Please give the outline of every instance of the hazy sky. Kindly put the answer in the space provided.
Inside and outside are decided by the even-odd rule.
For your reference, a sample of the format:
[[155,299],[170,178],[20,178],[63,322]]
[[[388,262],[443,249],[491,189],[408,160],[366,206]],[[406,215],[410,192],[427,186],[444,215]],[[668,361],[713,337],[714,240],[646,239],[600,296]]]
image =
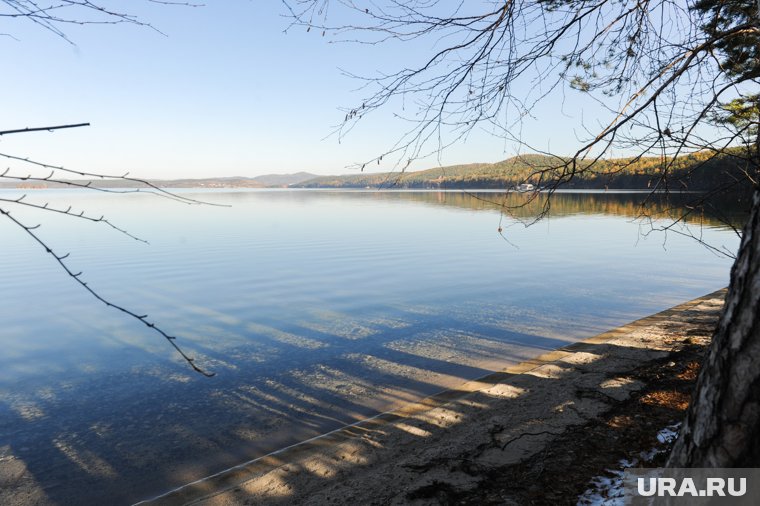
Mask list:
[[[166,34],[131,25],[64,27],[75,46],[25,20],[3,21],[2,31],[14,37],[0,37],[0,51],[4,70],[0,85],[3,101],[0,130],[68,123],[91,122],[90,128],[0,137],[0,151],[88,171],[121,173],[127,170],[137,176],[161,178],[243,175],[305,171],[325,174],[346,173],[349,164],[374,157],[390,146],[406,126],[388,110],[369,117],[340,143],[328,135],[344,115],[338,108],[356,104],[358,82],[342,74],[341,67],[364,76],[398,69],[399,64],[420,62],[432,48],[420,45],[366,46],[328,43],[330,38],[300,28],[284,33],[288,25],[280,2],[211,2],[202,7],[192,8],[133,2],[124,4]],[[574,145],[574,129],[581,121],[579,97],[553,97],[525,125],[523,135],[539,147],[566,154]],[[479,133],[444,153],[440,161],[444,164],[495,161],[514,155],[515,147],[487,133]],[[437,166],[436,158],[419,161],[413,168]]]

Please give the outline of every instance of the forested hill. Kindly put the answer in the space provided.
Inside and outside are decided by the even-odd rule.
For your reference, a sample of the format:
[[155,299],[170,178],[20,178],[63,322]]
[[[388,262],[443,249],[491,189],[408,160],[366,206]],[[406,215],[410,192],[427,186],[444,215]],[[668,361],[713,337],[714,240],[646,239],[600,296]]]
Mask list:
[[[364,173],[336,176],[318,176],[303,172],[292,174],[271,174],[254,177],[221,177],[201,179],[149,180],[155,186],[166,188],[395,188],[426,189],[505,189],[527,182],[542,187],[549,187],[557,173],[550,168],[561,164],[561,159],[542,155],[524,155],[495,163],[477,163],[444,167],[412,172]],[[669,169],[666,180],[668,189],[675,191],[680,190],[705,191],[724,187],[740,181],[734,188],[749,187],[748,179],[743,171],[745,161],[731,153],[740,153],[733,150],[718,156],[703,152],[683,156]],[[638,159],[615,159],[598,161],[590,170],[585,170],[560,187],[564,189],[643,189],[662,188],[662,161],[658,156]],[[0,181],[0,188],[60,188],[89,186],[115,188],[136,188],[144,185],[138,181],[105,179],[57,181],[29,177],[14,181]],[[548,169],[541,180],[535,174],[542,169]]]
[[[526,182],[547,186],[555,175],[551,170],[540,180],[535,174],[537,170],[550,168],[559,165],[559,158],[540,155],[525,155],[494,163],[480,163],[452,166],[405,173],[361,173],[349,175],[317,177],[291,186],[302,188],[426,188],[434,189],[495,188],[501,189]],[[591,170],[577,176],[561,187],[568,189],[651,189],[662,177],[662,160],[658,157],[648,157],[635,160],[625,158],[598,161]],[[705,152],[682,156],[668,173],[667,181],[670,189],[708,190],[735,180],[741,170],[742,160],[730,155],[712,156]]]

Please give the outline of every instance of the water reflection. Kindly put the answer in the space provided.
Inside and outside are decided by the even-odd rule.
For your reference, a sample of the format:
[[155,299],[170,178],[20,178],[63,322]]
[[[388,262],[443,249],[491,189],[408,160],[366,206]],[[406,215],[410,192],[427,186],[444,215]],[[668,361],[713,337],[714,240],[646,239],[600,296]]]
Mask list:
[[[540,214],[550,200],[550,216],[557,218],[575,215],[610,215],[631,218],[674,219],[683,220],[688,223],[700,223],[710,226],[723,227],[730,226],[741,227],[747,217],[751,200],[741,195],[723,194],[706,197],[704,193],[690,192],[652,194],[646,191],[558,191],[550,195],[543,193],[539,194],[495,191],[418,191],[408,190],[388,191],[366,190],[325,190],[338,199],[372,200],[376,202],[397,201],[455,207],[470,210],[504,210],[511,216],[530,220]],[[318,199],[321,192],[309,191],[310,198]],[[289,190],[288,195],[295,197],[296,192]]]
[[[39,232],[62,253],[71,250],[73,266],[84,271],[85,280],[114,301],[147,314],[177,335],[202,364],[219,375],[210,380],[192,374],[152,332],[99,305],[61,274],[46,255],[5,223],[0,223],[2,261],[0,359],[0,454],[3,470],[0,504],[31,496],[42,503],[129,503],[277,448],[451,386],[725,286],[730,262],[680,236],[642,238],[634,218],[641,195],[555,194],[550,218],[532,227],[508,227],[509,245],[495,232],[500,219],[497,193],[310,191],[207,192],[199,196],[234,205],[230,208],[187,207],[135,194],[121,198],[53,191],[29,195],[58,203],[76,200],[76,206],[99,213],[151,242],[149,246],[86,224],[53,217]],[[692,221],[703,228],[704,239],[734,249],[737,237],[717,221]],[[25,220],[39,219],[31,212],[18,211]]]

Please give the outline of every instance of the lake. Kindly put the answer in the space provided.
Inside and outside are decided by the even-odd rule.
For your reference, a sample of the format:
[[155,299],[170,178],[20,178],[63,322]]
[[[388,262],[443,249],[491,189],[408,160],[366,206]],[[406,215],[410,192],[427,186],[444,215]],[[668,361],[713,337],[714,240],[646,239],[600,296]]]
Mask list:
[[[162,337],[134,320],[101,304],[63,273],[51,257],[8,220],[0,220],[0,301],[0,464],[0,503],[19,501],[67,504],[130,504],[267,453],[445,389],[726,286],[732,262],[685,236],[691,233],[710,245],[735,252],[739,237],[720,220],[696,215],[668,232],[646,233],[663,223],[635,221],[643,193],[559,193],[553,196],[550,215],[526,228],[542,201],[514,209],[511,217],[499,212],[505,197],[497,192],[329,191],[268,190],[180,192],[185,195],[226,206],[185,205],[144,194],[115,195],[69,190],[30,191],[28,200],[100,215],[151,243],[138,242],[102,225],[1,205],[29,225],[44,221],[38,232],[58,254],[71,252],[68,265],[105,298],[141,314],[147,314],[216,377],[206,378],[192,372]],[[529,197],[511,194],[506,204],[516,207]],[[741,222],[740,212],[726,207],[727,220]],[[673,203],[659,202],[655,207],[665,213]],[[20,193],[0,190],[4,199]]]

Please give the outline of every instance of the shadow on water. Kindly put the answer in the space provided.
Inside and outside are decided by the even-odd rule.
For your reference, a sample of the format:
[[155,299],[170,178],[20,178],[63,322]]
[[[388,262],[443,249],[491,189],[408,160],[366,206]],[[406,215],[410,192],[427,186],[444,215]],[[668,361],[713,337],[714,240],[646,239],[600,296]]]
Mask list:
[[[220,503],[232,496],[236,504],[280,505],[329,503],[333,497],[348,498],[357,503],[397,504],[414,499],[426,499],[425,504],[454,504],[473,486],[463,475],[475,482],[488,481],[498,472],[538,454],[566,429],[583,425],[608,409],[611,404],[625,400],[635,388],[627,381],[610,381],[624,378],[643,361],[668,361],[669,352],[615,344],[578,343],[570,348],[585,357],[579,362],[557,360],[523,374],[496,373],[482,379],[480,391],[452,390],[426,404],[431,411],[410,410],[388,414],[271,457],[262,462],[249,464],[243,472],[219,476],[192,491],[171,498],[191,498],[213,491],[223,491]],[[510,489],[508,483],[501,492],[502,499],[509,497]],[[717,319],[715,312],[709,319],[708,334]],[[600,367],[598,362],[610,358],[618,361]],[[682,417],[683,413],[673,408],[672,417]],[[372,464],[372,474],[367,473],[368,463]],[[476,424],[468,431],[468,421]],[[684,375],[679,381],[689,382]]]
[[[157,364],[135,365],[133,371],[114,376],[95,375],[72,382],[62,379],[56,387],[24,392],[2,392],[0,446],[5,465],[12,464],[12,469],[3,473],[3,504],[24,503],[24,497],[12,491],[29,493],[42,503],[69,504],[95,503],[128,504],[213,473],[237,463],[354,422],[468,380],[486,375],[494,371],[458,360],[442,359],[393,348],[394,343],[430,330],[430,323],[412,314],[395,316],[396,328],[367,324],[373,332],[358,352],[347,338],[284,322],[276,331],[309,338],[310,350],[263,334],[248,334],[255,347],[240,346],[223,353],[201,343],[193,345],[199,360],[214,364],[220,376],[209,381],[196,378],[180,367],[170,368]],[[500,352],[500,363],[517,362],[538,351],[560,347],[564,341],[516,333],[484,325],[472,329],[471,333]],[[215,334],[246,334],[244,326],[217,324]],[[462,327],[462,323],[453,318],[441,318],[436,322],[442,329]],[[231,362],[230,357],[255,356],[255,360]],[[314,341],[323,345],[313,350]]]
[[[92,265],[83,270],[95,286],[109,286],[121,302],[150,308],[151,316],[171,327],[200,363],[219,374],[210,380],[193,375],[180,361],[168,361],[166,344],[80,295],[63,280],[56,285],[58,271],[11,254],[0,295],[16,298],[29,289],[33,295],[0,306],[3,328],[0,380],[0,504],[128,504],[286,446],[485,375],[601,330],[653,311],[652,293],[667,301],[663,286],[671,286],[672,263],[626,260],[628,269],[615,276],[643,285],[609,301],[621,281],[601,283],[608,271],[591,264],[576,227],[532,252],[527,238],[520,253],[489,235],[449,255],[447,247],[460,246],[456,238],[485,226],[491,232],[498,217],[493,205],[463,193],[407,192],[235,192],[217,194],[238,210],[219,225],[219,208],[193,216],[190,211],[125,204],[112,210],[139,229],[142,222],[154,245],[147,252],[131,244],[99,242],[86,252]],[[555,195],[552,216],[593,215],[635,217],[637,195],[586,197]],[[723,285],[728,266],[707,258],[704,275],[685,291],[673,287],[666,296],[683,300]],[[76,250],[80,236],[65,227],[59,235]],[[613,231],[594,222],[591,233],[609,238]],[[623,253],[611,249],[601,261],[618,260]],[[168,223],[161,229],[155,215],[163,216]],[[485,216],[487,223],[470,221]]]

